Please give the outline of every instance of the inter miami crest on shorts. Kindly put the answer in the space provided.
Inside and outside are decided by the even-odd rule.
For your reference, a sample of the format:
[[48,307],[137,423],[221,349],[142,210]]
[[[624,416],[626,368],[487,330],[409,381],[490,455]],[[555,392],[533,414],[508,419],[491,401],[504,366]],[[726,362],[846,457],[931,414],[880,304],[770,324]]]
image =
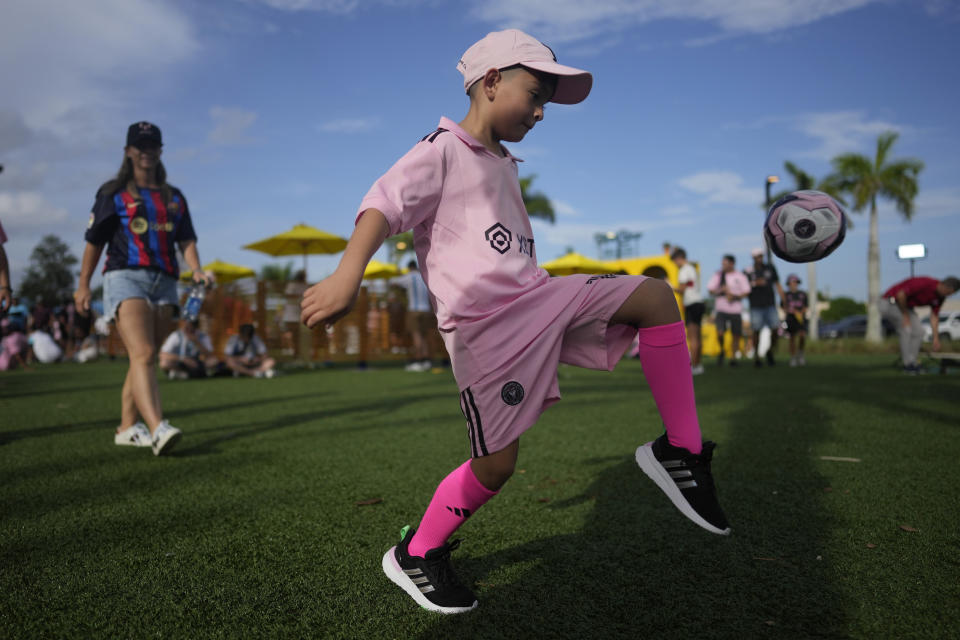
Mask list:
[[524,397],[524,390],[521,384],[515,381],[510,381],[504,385],[501,391],[501,397],[504,403],[510,406],[514,406],[520,403]]

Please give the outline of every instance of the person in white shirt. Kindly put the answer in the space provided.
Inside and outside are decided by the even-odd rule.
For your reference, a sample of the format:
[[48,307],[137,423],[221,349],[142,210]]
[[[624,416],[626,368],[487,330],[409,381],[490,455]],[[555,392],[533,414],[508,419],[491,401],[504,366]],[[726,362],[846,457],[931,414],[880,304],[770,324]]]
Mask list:
[[180,323],[180,328],[169,335],[162,345],[159,356],[159,362],[161,369],[168,372],[169,379],[203,378],[208,375],[208,370],[215,371],[220,362],[214,354],[211,340],[207,334],[199,330],[197,321],[182,319]]
[[245,324],[240,327],[239,333],[231,336],[228,340],[225,350],[226,362],[228,367],[234,372],[234,376],[266,377],[271,378],[275,376],[275,360],[268,355],[267,347],[255,332],[254,324]]
[[678,268],[678,285],[675,289],[676,293],[682,296],[687,339],[689,344],[691,359],[691,371],[693,375],[703,374],[704,370],[701,361],[702,351],[701,328],[702,318],[705,311],[705,306],[700,290],[699,275],[696,268],[688,262],[685,250],[680,247],[676,247],[671,254],[671,258]]
[[406,329],[410,334],[412,341],[413,353],[405,370],[418,372],[429,371],[432,367],[432,358],[430,338],[430,333],[436,330],[436,321],[430,301],[430,293],[418,268],[416,261],[411,260],[408,264],[408,273],[393,279],[391,283],[405,288],[407,295],[407,312],[405,320]]
[[46,331],[37,330],[30,333],[28,337],[29,344],[32,348],[35,359],[41,363],[47,364],[58,361],[63,356],[63,350]]

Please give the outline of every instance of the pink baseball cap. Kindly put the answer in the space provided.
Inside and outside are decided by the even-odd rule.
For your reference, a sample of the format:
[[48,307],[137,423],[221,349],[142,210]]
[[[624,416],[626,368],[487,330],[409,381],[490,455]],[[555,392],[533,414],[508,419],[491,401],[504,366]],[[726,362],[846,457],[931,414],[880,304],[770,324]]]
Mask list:
[[466,91],[490,69],[502,69],[519,64],[525,67],[558,76],[557,88],[550,102],[562,104],[577,104],[588,96],[592,86],[592,75],[586,71],[558,64],[554,53],[550,48],[528,34],[516,29],[508,29],[503,31],[491,32],[474,44],[462,55],[456,67],[464,75],[464,87]]

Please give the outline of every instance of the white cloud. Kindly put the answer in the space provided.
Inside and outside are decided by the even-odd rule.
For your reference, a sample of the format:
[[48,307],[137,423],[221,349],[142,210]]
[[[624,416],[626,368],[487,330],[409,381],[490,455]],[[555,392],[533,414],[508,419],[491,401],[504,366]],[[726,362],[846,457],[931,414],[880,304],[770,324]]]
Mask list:
[[251,0],[277,10],[293,12],[300,11],[312,11],[328,13],[338,15],[345,15],[353,13],[358,10],[367,9],[378,6],[397,6],[401,7],[412,6],[429,3],[435,3],[439,0]]
[[716,204],[747,205],[759,206],[762,202],[762,194],[759,188],[746,187],[742,177],[734,172],[726,171],[706,171],[681,178],[676,182],[679,186],[693,193],[703,197],[707,203]]
[[727,34],[753,33],[764,34],[817,21],[827,17],[859,8],[880,0],[769,0],[732,1],[728,0],[594,0],[590,2],[579,0],[491,0],[473,5],[472,16],[499,27],[513,27],[528,30],[549,41],[577,41],[620,31],[633,26],[667,19],[700,21],[708,24]]
[[233,145],[248,144],[254,141],[247,133],[248,129],[253,125],[259,115],[255,112],[238,108],[214,106],[210,108],[209,114],[214,124],[214,128],[208,135],[208,141],[214,144],[223,145]]
[[3,222],[4,228],[11,240],[20,232],[29,232],[41,229],[50,229],[60,226],[68,220],[68,214],[67,210],[49,203],[39,192],[22,192],[12,193],[0,192],[0,218]]
[[319,130],[326,133],[331,133],[352,134],[368,132],[378,127],[380,123],[380,118],[376,117],[369,117],[367,118],[350,118],[328,121],[318,126]]
[[359,0],[260,0],[261,3],[275,9],[287,11],[300,11],[304,10],[317,11],[339,14],[347,14],[358,8],[360,4]]
[[684,215],[691,213],[690,207],[686,205],[675,205],[673,206],[662,207],[658,212],[659,215],[670,217]]
[[49,171],[49,164],[44,162],[38,162],[28,165],[24,165],[16,164],[4,166],[4,170],[0,179],[5,190],[18,191],[27,191],[36,189],[42,184]]
[[909,127],[878,119],[871,119],[862,111],[849,111],[829,112],[805,114],[798,117],[794,125],[797,130],[819,142],[817,147],[809,151],[798,153],[798,157],[810,157],[829,161],[838,154],[859,151],[873,151],[877,137],[884,132],[891,130],[901,132],[908,131]]
[[580,217],[580,212],[576,210],[573,206],[566,202],[561,200],[551,199],[551,203],[553,206],[556,216],[563,218]]
[[923,219],[960,216],[960,188],[941,188],[937,189],[920,190],[914,202],[914,219]]
[[[35,127],[46,127],[74,109],[92,105],[114,105],[124,95],[115,88],[123,86],[121,80],[137,77],[145,68],[155,72],[189,58],[200,48],[191,23],[170,3],[153,0],[86,0],[82,2],[64,2],[60,0],[5,0],[0,29],[0,86],[16,89],[3,91],[5,106],[23,113],[28,124]],[[145,47],[144,34],[146,30],[163,36],[162,55],[154,45]]]
[[33,137],[33,133],[24,121],[21,115],[14,111],[5,109],[0,111],[0,152],[8,152],[12,150],[23,146],[30,142]]

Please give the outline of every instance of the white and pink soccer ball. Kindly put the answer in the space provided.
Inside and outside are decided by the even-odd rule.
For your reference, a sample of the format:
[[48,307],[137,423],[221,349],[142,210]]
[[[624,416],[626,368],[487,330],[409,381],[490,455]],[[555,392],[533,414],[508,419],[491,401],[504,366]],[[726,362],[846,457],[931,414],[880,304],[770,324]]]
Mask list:
[[814,190],[803,190],[786,195],[773,204],[768,211],[763,231],[766,242],[774,254],[786,261],[796,263],[816,261],[829,255],[843,242],[847,226],[846,215],[839,203],[826,193]]

